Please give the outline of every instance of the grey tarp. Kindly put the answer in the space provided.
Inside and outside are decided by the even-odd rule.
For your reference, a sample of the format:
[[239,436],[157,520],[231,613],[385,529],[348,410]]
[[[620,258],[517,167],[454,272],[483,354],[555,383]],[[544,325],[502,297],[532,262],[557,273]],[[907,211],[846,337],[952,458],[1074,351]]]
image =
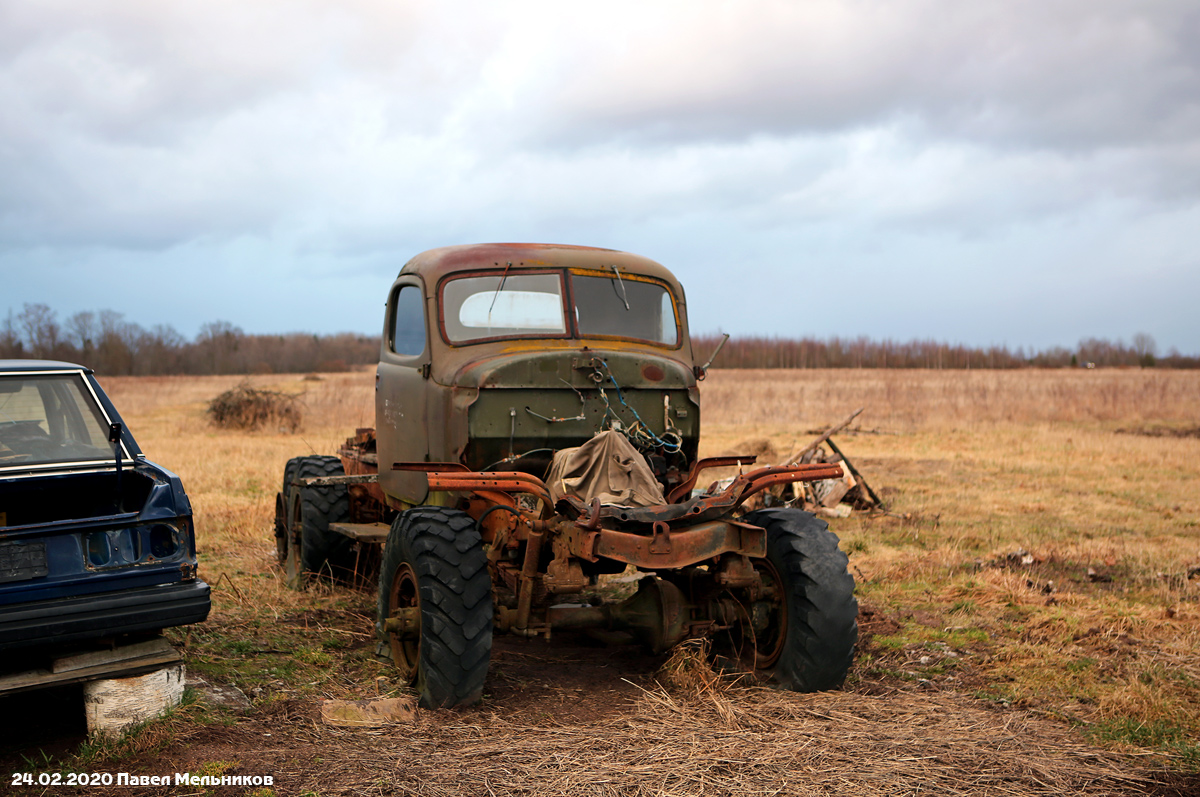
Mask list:
[[629,506],[653,506],[667,503],[661,487],[654,477],[645,459],[621,432],[611,430],[600,433],[581,446],[562,450],[555,453],[546,482],[553,502],[569,494],[589,503],[598,496],[602,503]]

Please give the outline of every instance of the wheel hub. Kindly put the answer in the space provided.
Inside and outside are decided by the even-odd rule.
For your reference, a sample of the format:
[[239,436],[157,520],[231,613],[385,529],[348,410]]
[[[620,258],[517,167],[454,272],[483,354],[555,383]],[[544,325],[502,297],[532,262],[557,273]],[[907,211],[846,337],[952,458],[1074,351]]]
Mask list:
[[411,680],[417,675],[420,644],[420,599],[416,574],[408,563],[401,563],[396,569],[389,594],[389,614],[384,626],[389,638],[392,660],[404,678]]
[[753,665],[757,669],[771,668],[779,659],[786,641],[788,622],[786,602],[783,598],[783,592],[779,587],[782,582],[777,570],[768,559],[754,561],[755,567],[761,575],[763,583],[763,599],[753,603],[748,624],[753,635],[754,653]]

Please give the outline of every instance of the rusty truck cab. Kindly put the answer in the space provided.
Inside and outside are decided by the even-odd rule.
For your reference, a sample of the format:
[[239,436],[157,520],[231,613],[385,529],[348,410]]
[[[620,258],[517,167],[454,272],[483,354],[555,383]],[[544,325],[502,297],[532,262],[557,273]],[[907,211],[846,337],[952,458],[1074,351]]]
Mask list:
[[555,450],[582,444],[603,428],[620,427],[643,450],[658,476],[669,488],[695,459],[700,429],[699,397],[682,286],[667,269],[650,259],[609,249],[537,244],[486,244],[433,249],[415,257],[402,268],[389,293],[376,384],[376,424],[392,428],[377,431],[380,488],[394,506],[430,503],[425,474],[390,469],[397,462],[454,462],[476,471],[526,471],[541,478]]

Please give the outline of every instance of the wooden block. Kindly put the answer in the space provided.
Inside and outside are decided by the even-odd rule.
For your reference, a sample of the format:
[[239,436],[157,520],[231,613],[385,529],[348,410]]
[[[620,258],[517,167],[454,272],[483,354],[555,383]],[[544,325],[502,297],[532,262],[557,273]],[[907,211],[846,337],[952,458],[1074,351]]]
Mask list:
[[143,675],[125,678],[90,681],[84,684],[84,698],[89,736],[101,733],[116,734],[135,724],[157,717],[180,702],[184,688],[184,665],[178,664]]
[[346,701],[340,700],[326,700],[322,702],[321,709],[322,721],[330,725],[345,727],[375,727],[398,722],[412,722],[415,718],[415,701],[411,698],[384,698],[375,700]]

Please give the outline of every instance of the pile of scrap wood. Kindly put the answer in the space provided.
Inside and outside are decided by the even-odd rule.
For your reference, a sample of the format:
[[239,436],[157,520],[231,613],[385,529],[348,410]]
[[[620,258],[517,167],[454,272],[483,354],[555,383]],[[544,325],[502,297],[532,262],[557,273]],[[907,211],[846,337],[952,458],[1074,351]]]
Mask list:
[[820,515],[831,517],[847,517],[854,511],[886,511],[883,502],[867,482],[862,474],[833,440],[833,435],[845,430],[865,408],[859,408],[842,421],[823,432],[808,444],[792,453],[779,464],[788,465],[819,463],[836,463],[842,465],[843,478],[781,485],[763,496],[763,505],[789,505]]

